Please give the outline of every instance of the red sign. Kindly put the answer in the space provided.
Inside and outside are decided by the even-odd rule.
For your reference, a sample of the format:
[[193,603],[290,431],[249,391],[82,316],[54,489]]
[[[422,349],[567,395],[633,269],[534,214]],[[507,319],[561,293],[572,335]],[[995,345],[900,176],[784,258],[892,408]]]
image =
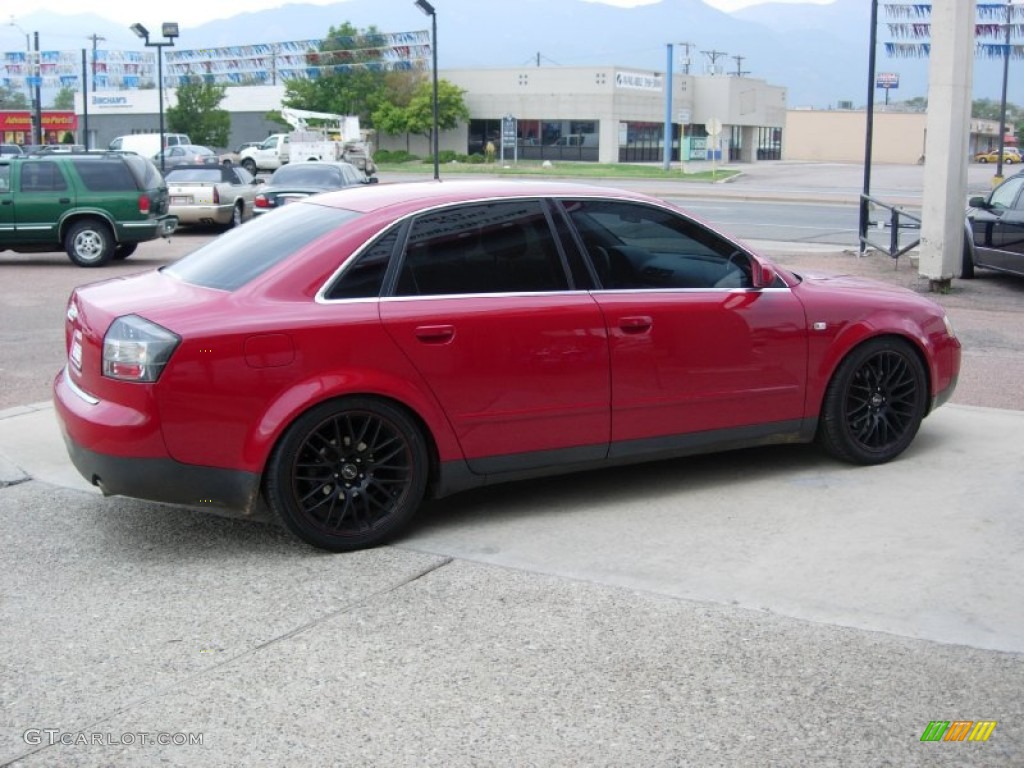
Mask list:
[[[78,126],[77,114],[70,111],[54,111],[50,110],[41,112],[42,127],[44,131],[75,131]],[[0,131],[22,131],[31,132],[32,122],[31,112],[27,111],[0,111]]]

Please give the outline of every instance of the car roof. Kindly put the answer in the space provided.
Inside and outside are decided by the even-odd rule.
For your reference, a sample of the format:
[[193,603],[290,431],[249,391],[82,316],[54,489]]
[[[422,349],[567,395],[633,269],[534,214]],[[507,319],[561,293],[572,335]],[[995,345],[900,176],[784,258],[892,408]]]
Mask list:
[[404,212],[430,208],[449,203],[496,199],[550,197],[598,197],[627,199],[661,203],[653,197],[619,188],[568,182],[503,180],[459,180],[455,181],[421,181],[356,186],[316,196],[316,203],[366,213],[391,209],[397,214]]

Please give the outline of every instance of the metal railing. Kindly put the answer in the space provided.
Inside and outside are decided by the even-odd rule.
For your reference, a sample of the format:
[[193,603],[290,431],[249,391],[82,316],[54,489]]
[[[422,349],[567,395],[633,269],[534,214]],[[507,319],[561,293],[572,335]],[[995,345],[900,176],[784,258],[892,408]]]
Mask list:
[[[865,194],[861,194],[860,199],[861,206],[866,209],[870,206],[888,211],[889,215],[888,223],[881,219],[871,222],[868,216],[861,217],[863,223],[859,233],[860,251],[864,253],[866,245],[888,254],[891,258],[895,259],[914,248],[920,243],[920,234],[911,242],[901,244],[901,230],[912,229],[920,231],[921,223],[921,218],[908,212],[901,207],[889,204]],[[889,230],[889,241],[887,245],[882,245],[872,241],[868,235],[873,223],[877,228],[888,226]]]

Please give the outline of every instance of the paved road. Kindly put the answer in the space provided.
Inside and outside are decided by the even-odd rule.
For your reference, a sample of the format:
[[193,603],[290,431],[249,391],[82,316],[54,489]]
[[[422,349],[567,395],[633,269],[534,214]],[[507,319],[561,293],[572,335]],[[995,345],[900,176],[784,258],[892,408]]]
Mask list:
[[[47,405],[0,411],[0,609],[0,766],[252,765],[999,766],[1024,765],[1022,581],[1020,499],[1024,493],[1024,397],[1012,365],[1019,361],[1021,283],[988,276],[942,297],[969,342],[964,372],[985,370],[973,389],[986,403],[1009,392],[1016,410],[954,403],[928,417],[913,448],[897,463],[868,469],[837,465],[808,446],[747,451],[473,491],[427,507],[411,534],[391,546],[348,555],[328,556],[297,543],[277,527],[123,499],[103,499],[69,469]],[[803,270],[829,264],[922,288],[910,267],[828,250],[782,247],[779,255]],[[920,736],[932,720],[996,720],[998,724],[986,743],[921,743]],[[72,268],[40,265],[37,280],[1,295],[29,314],[43,274],[59,282]],[[0,359],[22,343],[0,327]]]

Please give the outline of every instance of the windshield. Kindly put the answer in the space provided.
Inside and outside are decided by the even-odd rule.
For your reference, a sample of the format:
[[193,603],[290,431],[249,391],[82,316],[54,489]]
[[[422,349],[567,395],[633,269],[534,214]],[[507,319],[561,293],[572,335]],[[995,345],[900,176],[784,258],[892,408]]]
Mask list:
[[249,221],[244,226],[233,229],[194,251],[174,264],[163,268],[164,272],[188,283],[205,287],[230,291],[239,288],[323,235],[358,217],[357,212],[301,203],[287,206]]

